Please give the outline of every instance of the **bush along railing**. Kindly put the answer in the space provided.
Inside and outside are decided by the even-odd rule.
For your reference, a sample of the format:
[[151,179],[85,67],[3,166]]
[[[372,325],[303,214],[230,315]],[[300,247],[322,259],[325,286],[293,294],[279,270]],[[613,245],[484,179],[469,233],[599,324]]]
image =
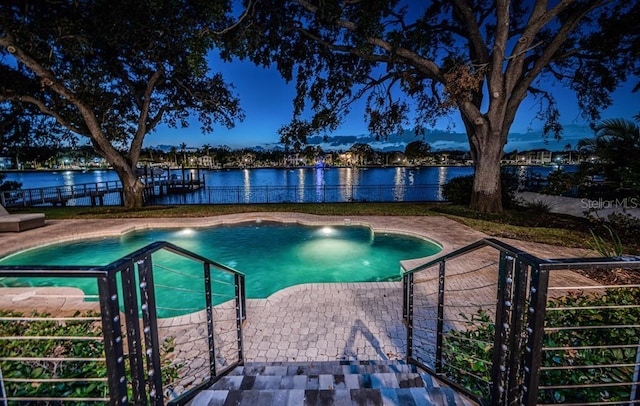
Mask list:
[[[240,273],[166,242],[155,242],[106,266],[0,266],[0,367],[1,403],[67,403],[108,402],[115,405],[185,403],[201,388],[210,385],[221,375],[243,362],[242,322],[245,317],[244,278]],[[155,283],[154,278],[161,273],[169,274],[168,282]]]
[[426,264],[404,272],[404,316],[408,328],[407,353],[408,361],[428,370],[483,404],[500,405],[579,404],[640,404],[640,285],[633,281],[611,285],[600,285],[588,276],[594,272],[612,272],[619,267],[640,273],[640,258],[614,258],[540,259],[496,240],[486,239],[435,259]]

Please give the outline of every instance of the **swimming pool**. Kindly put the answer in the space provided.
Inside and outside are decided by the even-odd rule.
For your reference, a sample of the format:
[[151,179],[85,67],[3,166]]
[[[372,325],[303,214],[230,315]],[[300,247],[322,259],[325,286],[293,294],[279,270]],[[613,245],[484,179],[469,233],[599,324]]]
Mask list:
[[[374,233],[369,227],[355,226],[316,227],[268,222],[253,222],[203,228],[159,229],[131,232],[117,238],[107,238],[51,245],[21,252],[0,260],[0,265],[105,265],[154,241],[167,241],[246,274],[246,293],[248,298],[265,298],[281,289],[298,284],[320,282],[360,282],[401,280],[399,261],[433,255],[441,250],[440,246],[430,241],[410,236],[387,233]],[[153,262],[162,266],[154,271],[155,284],[174,287],[187,286],[192,282],[179,275],[185,273],[201,273],[201,266],[163,252],[159,260]],[[24,279],[0,278],[0,286],[62,286],[63,281],[39,278]],[[177,299],[174,291],[158,289],[156,300],[168,302],[174,301],[189,302],[189,295]],[[72,284],[90,295],[97,293],[95,281],[74,279]],[[168,272],[172,269],[180,269],[181,274]]]

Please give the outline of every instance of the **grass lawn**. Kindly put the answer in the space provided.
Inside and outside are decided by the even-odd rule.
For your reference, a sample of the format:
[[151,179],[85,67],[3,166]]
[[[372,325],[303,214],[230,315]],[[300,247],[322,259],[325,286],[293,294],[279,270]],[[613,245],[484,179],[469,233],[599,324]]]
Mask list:
[[[117,207],[74,207],[29,209],[30,212],[44,212],[48,219],[91,218],[126,218],[201,217],[246,212],[295,212],[322,215],[344,215],[353,216],[358,215],[381,216],[444,216],[492,236],[510,238],[570,247],[591,248],[593,238],[590,231],[594,226],[587,219],[520,208],[508,210],[501,214],[488,214],[478,213],[463,206],[432,203],[324,203],[320,204],[267,204],[245,205],[196,205],[152,206],[130,211]],[[627,254],[640,254],[640,248],[638,242],[624,241]]]

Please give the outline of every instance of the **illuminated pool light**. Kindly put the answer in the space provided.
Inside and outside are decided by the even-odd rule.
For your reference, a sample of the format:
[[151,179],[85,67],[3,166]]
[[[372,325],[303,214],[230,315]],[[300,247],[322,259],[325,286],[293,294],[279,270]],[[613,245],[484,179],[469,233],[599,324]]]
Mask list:
[[189,236],[195,234],[195,233],[194,229],[190,228],[186,228],[177,232],[178,235],[181,236]]
[[322,235],[327,236],[331,236],[337,233],[335,229],[331,227],[325,226],[320,231]]

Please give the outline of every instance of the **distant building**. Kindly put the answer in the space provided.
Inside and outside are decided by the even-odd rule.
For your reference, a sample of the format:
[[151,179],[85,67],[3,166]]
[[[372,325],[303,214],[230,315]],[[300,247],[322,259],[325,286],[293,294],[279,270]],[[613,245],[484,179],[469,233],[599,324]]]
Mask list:
[[198,165],[202,167],[209,168],[215,167],[214,166],[214,162],[211,156],[205,155],[206,156],[201,156],[197,158]]
[[515,157],[515,161],[519,164],[528,165],[543,164],[547,164],[552,162],[553,152],[546,149],[538,149],[534,150],[525,151],[518,153]]

